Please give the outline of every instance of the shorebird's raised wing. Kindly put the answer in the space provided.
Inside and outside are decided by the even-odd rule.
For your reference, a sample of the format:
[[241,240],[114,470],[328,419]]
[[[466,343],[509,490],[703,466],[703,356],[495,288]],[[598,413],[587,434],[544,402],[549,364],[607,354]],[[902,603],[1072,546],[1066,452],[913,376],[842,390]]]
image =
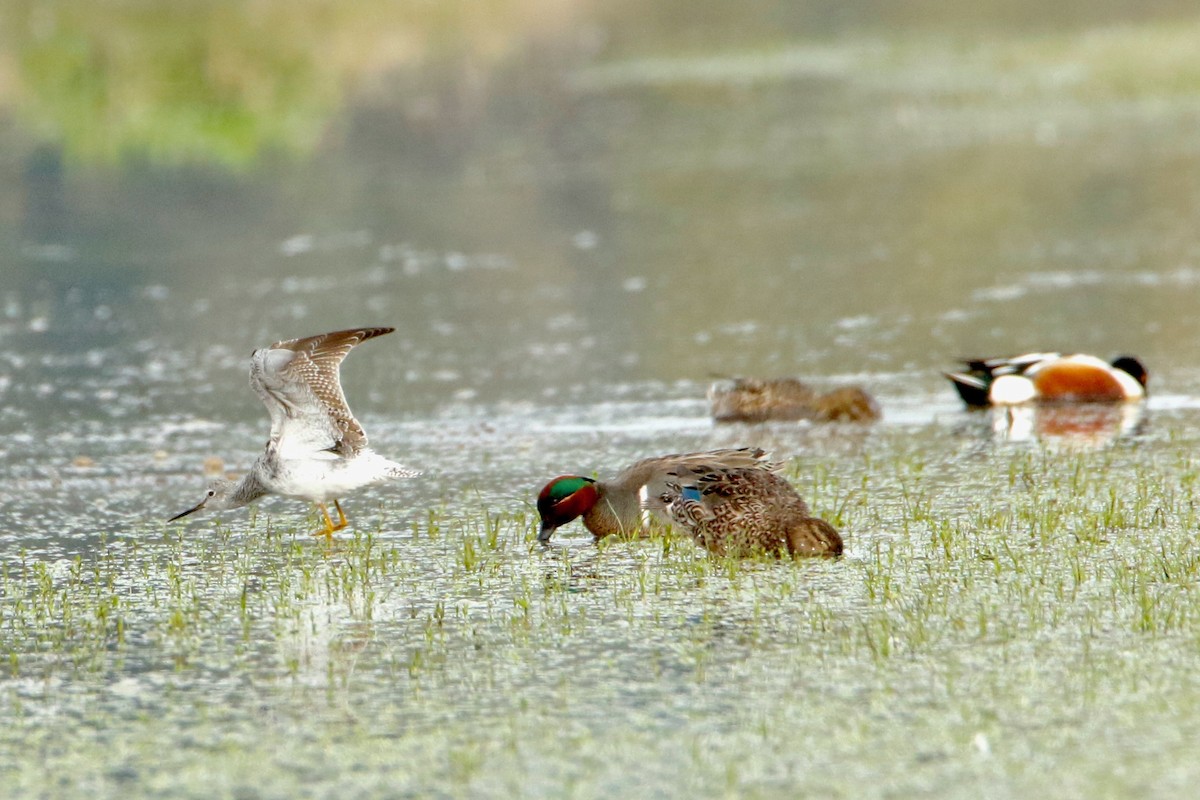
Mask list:
[[256,350],[251,357],[250,384],[263,401],[271,417],[271,442],[310,451],[329,450],[348,456],[367,447],[367,435],[349,408],[340,384],[339,366],[351,349],[362,341],[392,332],[394,327],[377,327],[333,332],[305,338],[276,342],[269,347]]

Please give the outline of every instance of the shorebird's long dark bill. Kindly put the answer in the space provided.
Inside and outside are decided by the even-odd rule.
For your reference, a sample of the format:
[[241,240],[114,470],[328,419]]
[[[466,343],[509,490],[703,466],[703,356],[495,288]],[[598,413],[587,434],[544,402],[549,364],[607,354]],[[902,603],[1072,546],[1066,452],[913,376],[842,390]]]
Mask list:
[[195,506],[176,515],[170,518],[167,522],[175,521],[198,511],[203,508],[207,499],[201,502]]

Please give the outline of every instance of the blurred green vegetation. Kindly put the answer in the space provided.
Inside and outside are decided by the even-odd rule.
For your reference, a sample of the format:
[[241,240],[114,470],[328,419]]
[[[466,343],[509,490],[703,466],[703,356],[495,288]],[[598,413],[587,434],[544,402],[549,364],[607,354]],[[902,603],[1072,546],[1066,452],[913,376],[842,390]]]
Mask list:
[[20,121],[35,137],[60,143],[69,160],[105,163],[137,158],[159,163],[214,162],[237,168],[250,164],[266,152],[305,153],[319,142],[351,90],[392,69],[468,49],[477,57],[504,51],[505,34],[522,15],[525,0],[469,3],[394,3],[377,0],[342,3],[323,0],[296,2],[218,0],[175,2],[41,2],[26,0],[0,5],[0,107],[11,105]]
[[1052,40],[1043,48],[1034,48],[1034,58],[1041,57],[1078,64],[1087,69],[1097,91],[1127,97],[1166,95],[1200,95],[1200,17],[1187,20],[1136,25],[1125,24],[1091,31],[1082,36]]
[[[238,11],[235,4],[148,4],[26,3],[7,7],[5,30],[22,32],[10,46],[18,65],[19,115],[40,135],[60,141],[70,159],[109,161],[132,156],[169,161],[203,159],[237,165],[253,161],[265,147],[303,151],[317,139],[325,115],[338,101],[335,74],[317,69],[315,55],[305,47],[311,36],[297,36],[320,15],[265,15]],[[286,23],[290,36],[279,30]]]
[[[636,71],[635,82],[655,81],[656,71],[684,77],[704,65],[731,80],[804,78],[806,58],[845,77],[902,82],[982,73],[980,85],[990,92],[1005,75],[1022,85],[1070,82],[1092,94],[1129,96],[1200,91],[1200,20],[1171,2],[1154,3],[1136,15],[1120,2],[1014,16],[1009,4],[975,3],[979,19],[922,4],[863,3],[851,9],[820,1],[785,6],[753,0],[732,11],[723,4],[600,4],[585,0],[500,0],[443,2],[214,0],[156,3],[127,0],[18,0],[0,5],[0,109],[11,109],[20,126],[37,141],[58,144],[69,162],[104,163],[139,160],[162,164],[203,163],[243,169],[270,152],[304,155],[337,131],[338,116],[353,96],[386,94],[400,73],[406,86],[468,71],[478,85],[535,51],[564,51],[577,67],[594,60],[612,70],[607,78]],[[887,31],[900,24],[909,32],[900,40]]]

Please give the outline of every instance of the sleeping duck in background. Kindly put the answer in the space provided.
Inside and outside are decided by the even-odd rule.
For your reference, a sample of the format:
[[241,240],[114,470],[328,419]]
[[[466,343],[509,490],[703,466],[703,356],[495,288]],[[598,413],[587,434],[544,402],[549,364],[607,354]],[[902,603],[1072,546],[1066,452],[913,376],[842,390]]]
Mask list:
[[1137,401],[1145,398],[1148,374],[1143,364],[1133,356],[1122,356],[1108,363],[1094,356],[1081,354],[1034,353],[1008,358],[993,358],[964,361],[965,371],[944,373],[968,406],[1014,405],[1031,402],[1084,403]]
[[822,393],[796,378],[759,379],[751,378],[736,378],[714,382],[708,390],[711,414],[716,422],[743,422],[754,423],[770,421],[851,422],[873,422],[881,417],[879,405],[871,395],[858,386],[845,386]]

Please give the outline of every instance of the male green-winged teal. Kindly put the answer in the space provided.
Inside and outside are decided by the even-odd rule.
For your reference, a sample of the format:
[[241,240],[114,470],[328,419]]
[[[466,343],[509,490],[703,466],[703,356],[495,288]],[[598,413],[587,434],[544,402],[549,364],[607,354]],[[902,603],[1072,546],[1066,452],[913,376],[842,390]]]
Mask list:
[[684,467],[676,471],[661,498],[672,521],[689,532],[698,543],[717,555],[743,556],[758,553],[780,556],[841,556],[843,543],[837,530],[825,520],[812,516],[808,506],[788,481],[771,471],[747,469],[712,471]]
[[878,404],[866,391],[857,386],[846,386],[823,393],[795,378],[762,379],[739,378],[719,381],[711,385],[708,395],[712,417],[718,422],[762,422],[771,420],[825,422],[868,422],[876,420],[881,416]]
[[656,513],[666,519],[660,497],[667,489],[666,483],[678,470],[690,467],[717,472],[740,469],[769,472],[778,467],[767,459],[765,451],[754,448],[737,448],[695,453],[665,455],[641,460],[624,469],[611,479],[602,481],[575,475],[558,476],[544,486],[536,500],[541,522],[539,541],[546,542],[557,528],[581,516],[585,527],[597,538],[611,535],[634,536],[642,533],[646,519],[643,512]]
[[600,481],[573,475],[556,477],[541,490],[536,504],[542,521],[539,541],[546,542],[557,528],[582,515],[585,527],[597,538],[615,534],[628,536],[641,534],[647,513],[661,514],[690,532],[698,543],[717,554],[747,554],[754,551],[799,555],[839,555],[843,549],[839,534],[827,523],[811,516],[805,503],[787,481],[774,474],[779,465],[770,461],[762,449],[741,448],[661,456],[636,462],[610,480]]
[[1029,402],[1114,402],[1140,400],[1145,397],[1148,374],[1143,364],[1135,357],[1123,356],[1108,363],[1094,356],[1078,354],[1064,355],[1057,353],[1032,353],[1016,357],[964,360],[965,370],[945,373],[967,406],[1014,405]]

